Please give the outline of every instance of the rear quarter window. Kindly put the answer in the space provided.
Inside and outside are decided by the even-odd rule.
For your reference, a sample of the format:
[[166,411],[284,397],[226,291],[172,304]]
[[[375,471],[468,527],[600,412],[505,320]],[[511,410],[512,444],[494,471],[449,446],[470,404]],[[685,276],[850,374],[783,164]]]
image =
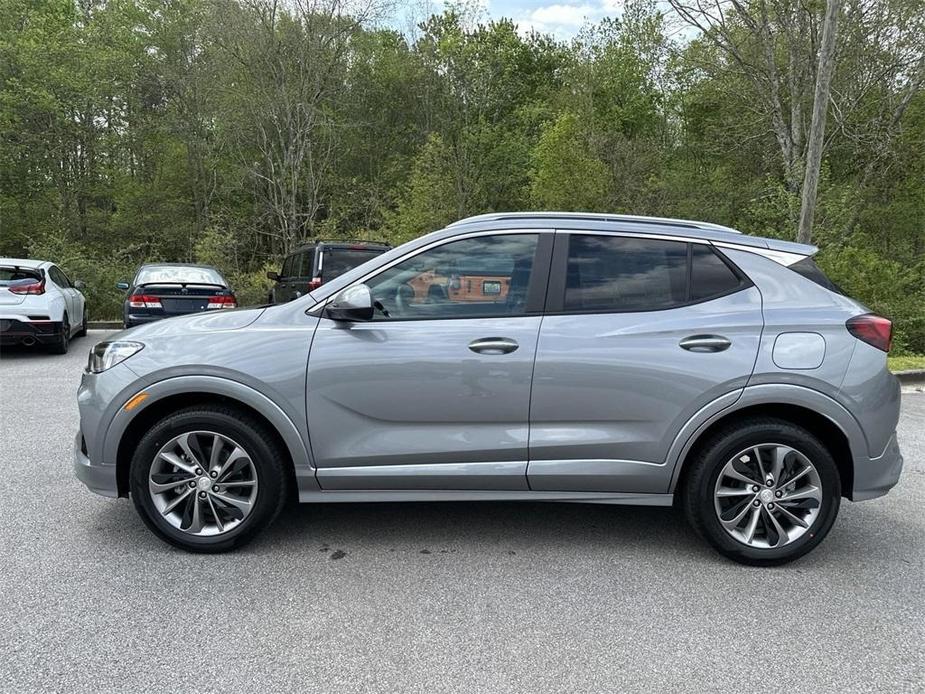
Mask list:
[[692,244],[691,255],[691,294],[690,299],[694,302],[703,301],[735,291],[743,286],[743,281],[739,274],[711,247],[701,244]]
[[816,263],[812,257],[807,257],[789,266],[789,269],[805,278],[830,291],[844,295],[845,293],[839,286],[830,280]]

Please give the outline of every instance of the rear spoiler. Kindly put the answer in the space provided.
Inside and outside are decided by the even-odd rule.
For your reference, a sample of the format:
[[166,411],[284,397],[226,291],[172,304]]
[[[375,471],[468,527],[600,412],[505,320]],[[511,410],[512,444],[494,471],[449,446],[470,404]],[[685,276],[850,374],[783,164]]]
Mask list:
[[761,245],[754,244],[744,245],[731,242],[713,242],[715,246],[742,250],[757,254],[772,260],[784,266],[788,267],[806,258],[814,256],[819,250],[817,246],[775,239],[764,238],[758,239],[752,237],[752,241],[760,241]]
[[156,282],[149,282],[136,285],[137,287],[168,286],[195,287],[211,288],[230,289],[228,286],[214,283],[186,282],[179,282],[160,281]]

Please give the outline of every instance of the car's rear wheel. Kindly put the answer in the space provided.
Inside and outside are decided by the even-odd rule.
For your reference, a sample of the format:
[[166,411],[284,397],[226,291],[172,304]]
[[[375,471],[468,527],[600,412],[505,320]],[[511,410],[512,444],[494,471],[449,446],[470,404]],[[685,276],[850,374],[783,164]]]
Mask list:
[[49,346],[49,351],[54,354],[65,354],[68,352],[70,336],[70,327],[67,314],[65,313],[62,318],[61,331],[55,342]]
[[724,555],[738,562],[755,565],[777,565],[791,561],[809,552],[823,540],[834,523],[840,505],[841,485],[837,467],[830,453],[816,437],[805,429],[783,420],[765,418],[746,421],[717,433],[701,448],[692,462],[682,500],[689,522],[708,542]]
[[86,307],[84,307],[80,329],[78,331],[75,335],[75,337],[84,337],[87,335],[88,323],[88,311]]
[[141,440],[131,461],[130,490],[136,508],[150,529],[167,542],[193,552],[222,552],[241,546],[270,524],[279,513],[286,497],[287,477],[278,443],[262,422],[243,412],[221,408],[196,407],[180,411],[160,421]]

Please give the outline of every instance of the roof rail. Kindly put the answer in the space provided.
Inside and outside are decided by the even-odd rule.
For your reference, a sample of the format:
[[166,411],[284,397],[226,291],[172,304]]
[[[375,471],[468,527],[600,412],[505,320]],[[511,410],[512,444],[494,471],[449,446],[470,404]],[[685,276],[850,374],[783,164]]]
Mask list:
[[705,229],[740,234],[738,230],[725,226],[702,221],[620,214],[572,212],[544,212],[511,212],[482,214],[459,220],[447,226],[451,227],[478,222],[513,220],[546,219],[563,219],[597,221],[629,222],[643,224],[656,224],[692,228]]

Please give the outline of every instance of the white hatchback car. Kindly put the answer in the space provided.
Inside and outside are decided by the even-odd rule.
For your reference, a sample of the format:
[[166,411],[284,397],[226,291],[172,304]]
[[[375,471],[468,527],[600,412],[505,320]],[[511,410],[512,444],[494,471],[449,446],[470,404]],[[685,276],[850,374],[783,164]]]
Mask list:
[[70,338],[84,336],[87,329],[87,310],[85,296],[78,290],[83,286],[80,281],[72,282],[59,267],[48,261],[8,258],[0,258],[0,345],[20,344],[30,346],[38,343],[46,346],[54,353],[62,354],[67,352]]

